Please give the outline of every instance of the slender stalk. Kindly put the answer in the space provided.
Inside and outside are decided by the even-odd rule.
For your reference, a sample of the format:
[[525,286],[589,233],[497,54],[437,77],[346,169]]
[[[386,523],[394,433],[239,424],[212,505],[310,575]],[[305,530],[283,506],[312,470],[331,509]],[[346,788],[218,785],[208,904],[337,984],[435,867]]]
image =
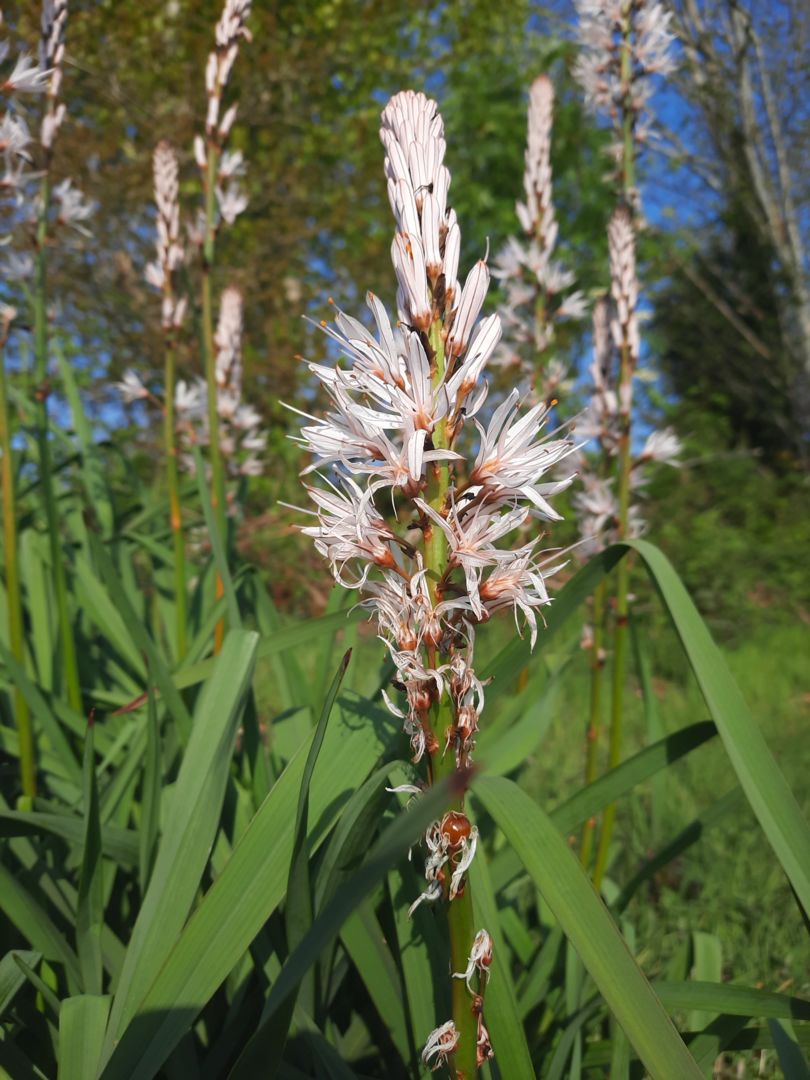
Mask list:
[[[626,558],[619,562],[617,573],[608,767],[612,770],[619,764],[621,753],[628,628],[628,603],[630,564]],[[622,10],[621,76],[623,89],[622,118],[621,202],[631,216],[634,208],[635,164],[635,139],[634,128],[636,116],[631,101],[631,90],[633,55],[632,30],[632,0],[625,0]],[[622,404],[618,460],[618,512],[617,535],[620,540],[627,536],[630,503],[631,451],[631,389],[634,364],[629,342],[625,338],[620,351],[620,384],[619,397]],[[594,872],[594,882],[598,890],[604,877],[615,820],[616,805],[612,802],[605,810]]]
[[[202,265],[202,330],[203,358],[207,391],[209,446],[212,477],[211,501],[215,520],[225,550],[227,550],[227,523],[223,466],[219,435],[219,420],[217,406],[216,356],[211,274],[215,253],[216,219],[216,184],[219,156],[219,150],[213,139],[209,139],[207,147],[207,163],[205,193],[205,229]],[[214,651],[219,652],[224,638],[225,622],[223,617],[218,623],[215,632]],[[216,575],[216,598],[220,599],[224,594],[224,587],[219,571]]]
[[[7,595],[9,640],[11,655],[22,666],[25,662],[22,603],[17,550],[17,534],[10,420],[7,397],[5,363],[0,352],[0,482],[2,486],[2,500],[6,591]],[[28,705],[19,687],[14,687],[14,714],[18,734],[21,781],[23,794],[32,798],[36,793],[36,774],[33,735]],[[0,342],[0,351],[5,344],[7,334],[4,328]]]
[[[591,653],[591,690],[589,723],[586,736],[587,740],[585,775],[585,784],[591,784],[596,780],[598,773],[598,753],[602,722],[602,696],[604,669],[604,626],[607,595],[607,585],[603,580],[594,592],[592,613],[593,637]],[[581,847],[581,860],[584,867],[589,868],[593,851],[595,822],[593,818],[587,821],[583,828]]]
[[[459,1043],[454,1055],[455,1076],[464,1080],[472,1080],[477,1074],[477,1022],[472,1010],[472,999],[463,979],[452,979],[452,1017],[459,1036]],[[451,970],[455,972],[464,971],[475,935],[475,929],[470,881],[467,880],[461,893],[449,903],[447,916],[450,942]],[[444,731],[453,724],[452,705],[445,699],[434,708],[431,719],[434,734],[439,741],[439,748],[431,757],[431,771],[434,783],[455,772],[455,754],[451,751],[444,754]],[[464,799],[463,795],[448,809],[460,812],[464,811]]]
[[[463,980],[452,979],[452,1017],[459,1036],[459,1042],[454,1057],[456,1076],[470,1080],[477,1074],[477,1021],[472,1011],[470,994]],[[452,971],[463,971],[467,965],[467,960],[475,934],[470,884],[468,879],[462,892],[449,902],[447,912]],[[456,771],[456,759],[454,751],[445,752],[445,732],[454,726],[453,706],[445,694],[431,708],[429,720],[432,737],[429,741],[431,782],[435,783]],[[447,539],[442,529],[430,525],[425,533],[425,563],[430,591],[435,605],[441,600],[437,587],[447,561],[448,553]],[[432,468],[428,491],[430,505],[440,514],[445,507],[450,484],[449,465],[445,462],[436,462]],[[440,321],[435,320],[430,329],[429,339],[434,355],[434,384],[438,385],[444,376],[446,359]],[[437,425],[433,435],[433,443],[439,449],[447,446],[446,423],[443,419]],[[463,793],[449,809],[463,814],[464,798]]]
[[168,335],[166,340],[164,381],[165,393],[164,430],[170,518],[174,550],[174,562],[176,646],[177,659],[181,660],[185,656],[187,645],[187,606],[184,539],[178,476],[175,413],[175,394],[176,360],[173,342]]
[[46,250],[48,239],[47,216],[50,193],[50,182],[47,170],[41,182],[39,216],[37,220],[35,274],[32,300],[34,337],[34,370],[35,396],[38,403],[37,442],[39,458],[40,483],[48,531],[66,690],[69,703],[74,710],[81,713],[82,705],[75,644],[68,606],[65,567],[53,487],[50,454],[48,407],[47,265]]

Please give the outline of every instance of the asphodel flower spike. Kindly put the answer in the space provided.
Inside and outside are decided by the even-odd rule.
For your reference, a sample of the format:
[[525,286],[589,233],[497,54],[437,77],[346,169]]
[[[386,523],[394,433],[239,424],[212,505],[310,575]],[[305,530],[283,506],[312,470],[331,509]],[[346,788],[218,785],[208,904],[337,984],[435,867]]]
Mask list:
[[550,404],[571,385],[566,367],[552,352],[556,323],[561,319],[582,317],[586,308],[582,292],[572,290],[576,278],[554,257],[558,232],[553,200],[551,153],[551,140],[554,109],[554,88],[549,76],[539,75],[530,87],[524,181],[525,201],[517,203],[516,211],[523,233],[521,239],[511,236],[495,260],[495,276],[500,279],[506,292],[506,299],[500,312],[505,328],[504,343],[497,356],[497,362],[529,387],[534,401]]
[[[383,111],[381,132],[389,197],[397,224],[391,252],[397,283],[398,322],[394,325],[378,297],[367,294],[377,335],[338,309],[332,326],[322,327],[351,365],[308,365],[330,403],[323,415],[307,415],[297,440],[315,459],[304,471],[327,469],[320,484],[308,488],[316,521],[305,526],[340,584],[360,591],[397,672],[384,701],[410,740],[414,763],[426,762],[428,782],[470,765],[484,708],[484,687],[474,671],[475,627],[505,608],[528,626],[534,642],[537,610],[550,602],[544,576],[551,572],[537,550],[538,536],[514,551],[509,536],[535,518],[558,519],[548,500],[572,478],[548,482],[546,474],[572,451],[568,441],[548,441],[542,434],[546,410],[538,406],[521,414],[516,393],[498,409],[487,426],[469,424],[483,408],[487,393],[486,370],[502,334],[498,315],[481,317],[490,281],[486,260],[477,260],[459,286],[460,228],[448,201],[450,184],[443,124],[435,102],[411,91],[396,95]],[[452,964],[465,967],[474,944],[455,913],[470,905],[468,874],[479,840],[460,800],[425,833],[425,889],[411,906],[411,913],[426,902],[448,905]],[[431,1068],[451,1059],[459,1075],[473,1076],[477,1059],[490,1053],[479,997],[462,988],[452,1020],[431,1033],[422,1058]]]

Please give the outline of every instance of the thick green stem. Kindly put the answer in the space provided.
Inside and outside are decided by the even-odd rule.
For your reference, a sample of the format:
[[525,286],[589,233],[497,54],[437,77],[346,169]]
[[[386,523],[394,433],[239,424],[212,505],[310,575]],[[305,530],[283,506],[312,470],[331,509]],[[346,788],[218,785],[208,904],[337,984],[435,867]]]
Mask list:
[[[2,486],[2,498],[5,568],[5,581],[7,598],[9,642],[11,654],[21,667],[25,664],[22,605],[17,550],[17,538],[10,420],[8,406],[4,358],[0,355],[0,474]],[[28,706],[20,687],[14,687],[14,711],[19,743],[19,754],[22,790],[24,795],[32,797],[36,794],[36,774],[32,726]]]
[[[611,718],[608,767],[612,769],[619,765],[623,730],[623,712],[628,626],[629,561],[626,557],[618,564],[616,599],[611,699]],[[630,440],[631,432],[631,417],[629,408],[621,416],[622,427],[619,446],[619,509],[618,538],[623,539],[627,534],[630,499],[630,484],[632,460]],[[615,803],[610,803],[605,812],[594,874],[595,885],[599,889],[605,872],[616,812]],[[621,349],[621,385],[633,378],[631,349],[626,342]],[[629,401],[629,396],[619,394],[622,400]]]
[[[594,592],[592,613],[591,686],[590,712],[588,729],[586,734],[587,744],[586,753],[585,784],[591,784],[596,780],[598,773],[598,759],[599,739],[602,723],[602,693],[604,678],[604,624],[607,593],[607,585],[603,580]],[[589,866],[593,850],[595,820],[590,818],[583,828],[581,851],[581,861],[586,868]]]
[[37,440],[40,473],[39,477],[48,531],[62,653],[62,661],[68,700],[74,711],[81,712],[82,704],[75,645],[68,604],[64,561],[53,487],[50,454],[48,408],[47,259],[46,261],[48,207],[50,196],[50,182],[46,171],[40,187],[40,208],[36,234],[36,257],[33,295],[34,363],[35,394],[39,403],[37,430]]
[[[472,1010],[473,1001],[464,979],[452,979],[452,1007],[453,1019],[459,1039],[453,1062],[456,1077],[471,1080],[477,1075],[477,1020]],[[475,928],[470,883],[465,881],[463,892],[448,903],[448,924],[452,972],[464,972],[475,935]],[[432,781],[436,782],[452,774],[456,770],[455,754],[452,748],[444,752],[446,730],[454,725],[452,705],[444,696],[431,710],[431,727],[440,747],[431,756]],[[448,809],[464,812],[464,796],[460,795]]]
[[[626,558],[619,563],[617,575],[608,768],[613,769],[619,764],[621,752],[628,627],[628,601],[630,564]],[[623,204],[632,215],[634,209],[635,163],[635,114],[631,98],[633,49],[632,0],[625,0],[622,10],[621,76],[622,80],[622,139],[621,194]],[[627,537],[630,502],[632,381],[634,364],[630,343],[625,339],[621,349],[619,401],[623,402],[618,461],[618,539]],[[605,873],[615,820],[616,806],[612,802],[605,811],[594,873],[594,884],[599,888]]]
[[164,430],[170,518],[174,549],[174,560],[176,651],[177,659],[182,660],[185,655],[187,646],[187,605],[185,563],[185,553],[177,461],[175,418],[175,386],[176,364],[173,343],[169,337],[166,343],[164,389],[165,401]]
[[[219,436],[219,421],[217,403],[216,357],[211,274],[215,253],[216,219],[216,185],[220,151],[213,140],[209,140],[207,151],[207,162],[205,196],[205,228],[202,267],[202,330],[203,358],[207,390],[209,445],[212,479],[211,498],[215,521],[224,548],[227,552],[227,522],[223,465]],[[224,634],[224,618],[218,622],[215,634],[215,652],[220,650]],[[216,578],[216,594],[219,599],[224,593],[223,583],[217,571]]]
[[[472,1010],[472,999],[463,979],[452,979],[453,1020],[460,1039],[453,1062],[457,1077],[472,1080],[477,1073],[477,1021]],[[448,903],[448,923],[452,972],[465,971],[475,934],[470,884],[466,881],[462,892]],[[436,782],[456,771],[456,756],[452,747],[446,750],[446,732],[455,725],[452,702],[444,694],[431,709],[429,721],[431,730],[433,751],[430,755],[431,781]],[[432,524],[425,534],[425,565],[433,603],[438,603],[437,584],[445,571],[448,555],[447,539],[442,529]],[[450,485],[450,471],[447,463],[439,462],[429,469],[428,502],[439,514],[444,510]],[[437,386],[445,374],[446,358],[438,319],[430,328],[429,339],[434,356],[434,382]],[[443,419],[433,432],[433,444],[437,449],[447,447],[446,423]],[[462,794],[449,809],[463,813],[464,799]]]

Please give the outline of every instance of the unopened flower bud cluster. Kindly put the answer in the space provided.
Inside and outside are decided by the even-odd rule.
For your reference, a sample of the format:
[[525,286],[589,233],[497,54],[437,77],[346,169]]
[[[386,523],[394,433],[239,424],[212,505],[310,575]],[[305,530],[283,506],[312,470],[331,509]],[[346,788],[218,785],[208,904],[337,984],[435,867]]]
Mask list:
[[[266,450],[267,435],[262,429],[262,417],[256,409],[242,400],[242,352],[243,304],[241,292],[233,286],[223,290],[215,339],[216,353],[216,387],[220,450],[231,477],[260,475],[264,469],[260,455]],[[194,444],[206,446],[209,440],[206,380],[199,378],[190,383],[180,380],[176,386],[175,405],[181,439],[187,450]],[[193,457],[187,452],[180,460],[189,471],[194,471]]]
[[506,301],[500,310],[505,340],[496,358],[497,363],[530,387],[534,400],[549,403],[571,387],[565,365],[549,353],[554,337],[555,322],[567,318],[580,319],[586,310],[582,292],[571,291],[575,278],[554,257],[558,231],[553,202],[551,148],[554,101],[553,83],[542,74],[533,83],[530,90],[524,181],[525,202],[517,203],[516,212],[523,231],[521,240],[511,236],[495,261],[495,276],[502,281],[506,291]]
[[[592,385],[589,405],[575,429],[576,438],[584,445],[596,445],[599,452],[595,457],[578,453],[578,466],[583,486],[573,497],[572,502],[577,513],[583,543],[579,547],[581,554],[589,557],[618,539],[619,506],[615,488],[615,471],[609,464],[617,456],[622,432],[628,428],[632,404],[633,378],[639,361],[638,298],[634,229],[629,212],[622,207],[613,214],[608,230],[612,294],[597,301],[593,317],[593,355],[590,371]],[[631,488],[636,495],[640,495],[648,477],[648,465],[652,462],[675,465],[681,449],[680,441],[670,429],[651,431],[641,451],[631,462]],[[637,503],[630,503],[626,535],[631,538],[644,534],[645,523]],[[627,359],[630,376],[623,384],[619,379],[619,358],[623,351]]]

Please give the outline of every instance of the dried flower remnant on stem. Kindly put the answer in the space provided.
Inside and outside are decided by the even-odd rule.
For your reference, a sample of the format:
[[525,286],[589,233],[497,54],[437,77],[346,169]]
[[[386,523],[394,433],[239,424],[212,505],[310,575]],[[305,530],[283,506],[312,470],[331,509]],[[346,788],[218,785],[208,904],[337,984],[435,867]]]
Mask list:
[[[544,475],[571,453],[571,443],[541,435],[547,411],[540,406],[520,416],[515,395],[487,429],[477,426],[484,448],[477,459],[468,453],[465,436],[487,397],[484,373],[502,334],[498,315],[480,318],[490,278],[486,260],[479,260],[459,285],[460,228],[448,200],[450,182],[443,125],[435,102],[416,92],[397,94],[383,111],[381,128],[388,192],[397,225],[391,255],[397,280],[398,323],[394,326],[378,297],[367,295],[377,334],[337,308],[333,326],[322,327],[351,363],[349,367],[308,364],[330,402],[325,416],[306,415],[297,442],[316,459],[306,472],[329,467],[327,486],[308,487],[317,523],[304,527],[342,585],[360,590],[397,670],[392,688],[402,696],[383,695],[390,712],[402,722],[416,763],[426,760],[428,782],[470,766],[484,700],[483,686],[474,669],[475,627],[504,608],[527,620],[534,640],[537,609],[550,602],[544,577],[553,571],[537,551],[539,536],[513,551],[508,538],[520,525],[558,517],[547,500],[571,481],[547,482]],[[454,965],[464,965],[473,945],[468,873],[478,839],[460,800],[425,834],[427,887],[411,908],[427,901],[446,901]],[[477,1057],[490,1052],[479,999],[464,984],[455,995],[453,1020],[430,1035],[423,1059],[433,1067],[450,1058],[461,1075],[472,1075]]]

